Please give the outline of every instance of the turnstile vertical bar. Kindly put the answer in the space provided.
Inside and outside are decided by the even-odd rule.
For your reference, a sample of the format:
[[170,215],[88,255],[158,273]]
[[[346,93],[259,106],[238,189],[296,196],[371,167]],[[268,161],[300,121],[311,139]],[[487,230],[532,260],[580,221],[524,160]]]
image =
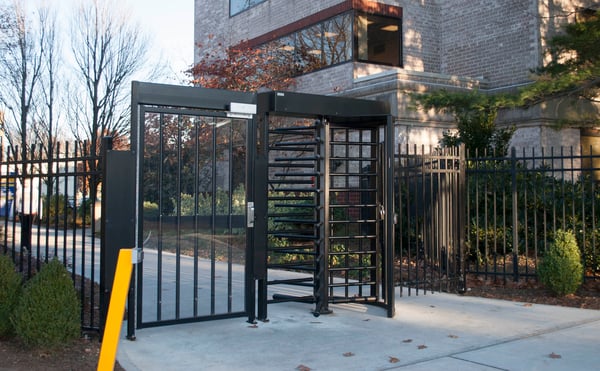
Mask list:
[[315,314],[323,314],[330,313],[329,306],[329,292],[328,288],[329,276],[329,255],[330,233],[330,214],[329,207],[330,197],[329,193],[330,189],[330,145],[331,141],[330,126],[326,119],[322,118],[318,129],[320,141],[318,145],[320,157],[317,171],[319,180],[318,184],[319,186],[319,234],[317,270],[318,274],[315,277],[315,291],[316,301]]
[[391,318],[395,315],[395,296],[394,292],[395,285],[394,268],[395,258],[394,254],[395,246],[395,232],[394,183],[394,163],[395,141],[395,128],[393,124],[391,116],[388,116],[385,131],[385,155],[381,159],[384,163],[384,187],[383,191],[385,196],[384,202],[385,208],[385,229],[384,233],[386,240],[385,250],[384,254],[386,271],[385,273],[386,291],[387,316]]

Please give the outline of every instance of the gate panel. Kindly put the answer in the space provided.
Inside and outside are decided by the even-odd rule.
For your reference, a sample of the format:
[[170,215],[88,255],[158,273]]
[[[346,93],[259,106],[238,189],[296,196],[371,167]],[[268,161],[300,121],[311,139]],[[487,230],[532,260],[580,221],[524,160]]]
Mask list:
[[246,120],[227,118],[224,114],[212,113],[208,115],[195,112],[166,109],[144,108],[142,112],[145,126],[145,144],[143,148],[143,179],[142,190],[144,207],[142,224],[145,256],[143,267],[144,271],[138,296],[138,327],[161,323],[183,321],[245,313],[244,285],[245,245],[245,218]]
[[459,291],[464,289],[465,204],[465,162],[464,147],[456,148],[430,149],[429,153],[425,153],[425,148],[400,146],[396,185],[397,189],[398,230],[400,245],[400,271],[398,279],[402,291],[407,288],[409,296],[414,289],[417,294],[421,291]]
[[[132,146],[137,152],[137,247],[143,247],[144,261],[136,266],[136,296],[130,299],[129,308],[135,307],[137,328],[249,315],[253,318],[254,308],[252,270],[248,269],[247,248],[249,241],[247,215],[247,171],[251,158],[247,154],[248,143],[253,139],[248,135],[254,125],[252,111],[255,107],[255,94],[134,82],[132,89]],[[133,337],[134,328],[128,328],[128,337]],[[231,112],[236,108],[243,112]]]
[[330,139],[330,148],[329,215],[330,232],[329,239],[329,295],[334,303],[339,300],[347,301],[349,297],[356,301],[377,301],[380,294],[382,243],[381,235],[382,187],[380,165],[380,158],[378,128],[332,128]]
[[322,271],[321,264],[324,254],[320,249],[322,245],[324,226],[320,223],[323,203],[321,188],[322,183],[323,145],[322,136],[323,126],[318,119],[290,118],[279,116],[271,116],[269,125],[267,215],[268,222],[267,241],[267,269],[292,270],[293,274],[278,274],[272,271],[268,285],[284,285],[301,288],[308,288],[307,290],[279,289],[269,302],[276,302],[298,300],[317,302],[319,307],[323,305],[319,297],[319,279]]

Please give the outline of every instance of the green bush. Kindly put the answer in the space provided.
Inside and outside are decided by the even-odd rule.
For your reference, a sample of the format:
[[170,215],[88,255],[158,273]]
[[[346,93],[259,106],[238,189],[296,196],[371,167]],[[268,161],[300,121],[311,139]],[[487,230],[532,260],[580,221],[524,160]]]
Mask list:
[[51,196],[44,199],[44,222],[48,220],[51,224],[55,222],[62,222],[65,218],[70,222],[73,218],[73,211],[68,206],[67,198],[63,195],[58,195],[56,194]]
[[23,293],[13,314],[12,320],[17,336],[26,346],[55,347],[80,336],[79,305],[73,283],[66,268],[55,258],[47,264],[43,265],[38,274],[33,277],[25,286]]
[[159,214],[158,204],[148,201],[144,201],[143,204],[143,212],[144,218],[155,219],[159,218],[160,212]]
[[[230,212],[235,215],[245,214],[245,186],[241,183],[232,193],[219,188],[216,191],[216,197],[213,205],[213,193],[199,194],[196,200],[193,195],[183,193],[180,195],[181,209],[181,216],[191,216],[195,215],[195,203],[197,203],[197,215],[207,216],[213,214],[213,206],[215,214],[220,215],[228,215]],[[172,198],[172,204],[177,206],[177,199]],[[173,214],[177,211],[173,209]]]
[[13,335],[14,330],[11,322],[9,319],[18,302],[21,291],[21,286],[22,280],[20,275],[16,272],[14,264],[10,257],[6,255],[0,254],[0,337],[7,337]]
[[579,249],[574,234],[569,231],[557,230],[555,236],[554,241],[551,245],[547,253],[544,257],[538,268],[538,274],[541,282],[554,293],[562,296],[574,293],[578,289],[582,282],[583,269]]
[[[77,208],[77,216],[82,220],[85,225],[89,225],[91,224],[92,216],[92,210],[94,203],[91,199],[87,198],[82,198],[84,199],[78,200],[79,205]],[[95,217],[99,218],[99,215],[95,215]]]

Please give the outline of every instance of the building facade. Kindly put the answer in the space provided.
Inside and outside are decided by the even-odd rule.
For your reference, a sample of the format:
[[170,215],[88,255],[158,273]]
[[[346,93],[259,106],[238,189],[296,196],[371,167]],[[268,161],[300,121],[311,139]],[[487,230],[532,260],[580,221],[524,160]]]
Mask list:
[[[289,54],[290,59],[302,66],[304,73],[297,77],[294,89],[301,92],[387,100],[391,102],[396,123],[397,143],[437,146],[444,131],[453,130],[455,125],[451,117],[413,109],[408,92],[428,92],[434,89],[475,89],[489,93],[510,91],[531,83],[531,71],[543,65],[547,40],[558,32],[561,25],[578,17],[582,11],[600,8],[599,2],[590,0],[283,0],[195,0],[195,41],[198,48],[205,48],[216,40],[225,45],[236,45],[243,42],[255,46],[267,45]],[[558,101],[522,110],[501,112],[498,125],[514,125],[518,128],[512,144],[517,147],[578,146],[583,143],[595,143],[596,130],[573,128],[555,130],[556,122],[570,116],[598,112],[599,108],[586,103],[576,104]]]

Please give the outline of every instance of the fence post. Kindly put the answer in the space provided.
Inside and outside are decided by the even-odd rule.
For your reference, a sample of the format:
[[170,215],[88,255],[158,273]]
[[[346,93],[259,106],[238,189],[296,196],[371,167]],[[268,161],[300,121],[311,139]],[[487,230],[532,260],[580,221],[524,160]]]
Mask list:
[[21,225],[21,249],[25,248],[26,253],[30,253],[31,249],[32,222],[33,218],[32,214],[28,213],[21,212],[19,214],[19,218]]
[[458,200],[458,240],[459,244],[458,249],[458,272],[460,281],[458,289],[459,293],[465,293],[467,289],[466,248],[466,235],[468,226],[467,221],[467,214],[468,204],[467,200],[468,194],[466,174],[467,163],[466,154],[466,148],[464,144],[460,144],[459,149]]
[[[101,249],[101,282],[100,286],[101,320],[101,334],[103,331],[115,275],[115,271],[120,249],[134,247],[136,246],[135,233],[136,218],[135,213],[135,180],[135,154],[130,151],[111,150],[112,144],[112,138],[103,138],[102,180]],[[129,303],[127,310],[128,330],[127,338],[134,340],[133,327],[135,307],[132,288],[135,284],[135,274],[130,281],[132,285],[130,288]],[[142,253],[136,255],[141,259]]]
[[103,334],[106,317],[108,309],[108,299],[110,296],[110,289],[112,282],[117,260],[115,254],[108,254],[108,247],[106,243],[106,223],[107,219],[106,212],[106,201],[107,197],[106,193],[107,155],[108,151],[112,149],[113,144],[112,137],[103,137],[101,144],[101,157],[102,184],[101,215],[101,238],[100,261],[100,311],[99,326],[101,335]]
[[511,167],[512,189],[512,224],[513,228],[512,235],[512,241],[513,249],[512,247],[513,257],[513,277],[515,283],[519,280],[518,243],[518,196],[517,189],[516,148],[512,146],[511,151]]

